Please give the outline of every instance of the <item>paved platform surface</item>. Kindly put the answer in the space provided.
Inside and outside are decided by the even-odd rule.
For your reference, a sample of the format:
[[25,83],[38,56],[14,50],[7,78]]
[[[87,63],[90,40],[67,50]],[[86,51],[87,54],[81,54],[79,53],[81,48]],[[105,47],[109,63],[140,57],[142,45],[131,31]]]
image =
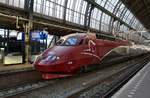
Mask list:
[[111,98],[150,98],[150,63],[149,63],[141,70],[130,80],[129,81],[129,82],[124,85],[118,92],[114,94]]
[[32,64],[18,64],[16,65],[0,65],[0,74],[8,73],[22,71],[30,70],[34,70],[34,69]]

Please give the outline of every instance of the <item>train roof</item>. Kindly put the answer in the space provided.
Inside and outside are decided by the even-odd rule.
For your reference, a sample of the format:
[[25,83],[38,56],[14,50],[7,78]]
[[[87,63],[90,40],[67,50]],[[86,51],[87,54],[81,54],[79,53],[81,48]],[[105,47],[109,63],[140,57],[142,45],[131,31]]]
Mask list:
[[65,37],[69,37],[74,36],[82,38],[87,37],[92,38],[96,38],[96,34],[92,33],[73,33],[75,34],[70,34]]
[[64,36],[64,38],[73,37],[77,37],[82,38],[86,37],[87,34],[85,33],[73,33],[75,34],[70,34],[66,36]]
[[119,40],[126,41],[124,39],[118,38],[113,36],[101,34],[89,33],[72,33],[74,34],[69,34],[69,35],[62,37],[65,38],[65,39],[69,37],[74,37],[83,38],[87,37],[91,39],[100,39],[114,41]]

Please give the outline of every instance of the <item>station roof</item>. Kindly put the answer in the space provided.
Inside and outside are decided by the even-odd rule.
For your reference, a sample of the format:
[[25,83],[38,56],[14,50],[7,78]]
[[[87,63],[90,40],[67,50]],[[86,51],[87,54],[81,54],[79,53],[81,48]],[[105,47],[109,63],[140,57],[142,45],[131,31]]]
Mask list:
[[[22,27],[22,23],[29,21],[27,20],[33,20],[33,26],[38,25],[40,28],[43,24],[45,28],[45,26],[49,26],[50,31],[53,31],[58,30],[58,26],[59,25],[61,25],[61,27],[59,26],[59,29],[66,29],[66,27],[72,28],[72,27],[81,29],[85,31],[90,28],[90,29],[98,32],[111,33],[114,31],[117,32],[121,31],[124,32],[128,31],[132,29],[137,30],[143,30],[144,28],[143,26],[130,10],[120,1],[122,0],[16,0],[16,2],[11,2],[15,0],[3,0],[1,1],[0,2],[0,13],[1,13],[5,14],[3,15],[0,14],[1,17],[4,17],[0,19],[1,24],[0,25],[4,22],[8,25],[12,24],[12,26],[10,27],[15,26],[15,25],[17,18],[14,18],[15,16],[19,17],[19,22]],[[13,22],[8,22],[8,18],[13,17],[12,16],[13,16],[14,20]],[[32,19],[30,18],[28,16],[32,16]],[[4,16],[9,15],[8,17]],[[57,25],[57,28],[56,26],[55,26],[53,25]],[[9,20],[12,21],[12,19]],[[5,24],[4,27],[6,27]]]
[[149,31],[150,29],[150,0],[122,0],[122,1],[126,6],[127,7],[132,11],[132,12],[140,21]]

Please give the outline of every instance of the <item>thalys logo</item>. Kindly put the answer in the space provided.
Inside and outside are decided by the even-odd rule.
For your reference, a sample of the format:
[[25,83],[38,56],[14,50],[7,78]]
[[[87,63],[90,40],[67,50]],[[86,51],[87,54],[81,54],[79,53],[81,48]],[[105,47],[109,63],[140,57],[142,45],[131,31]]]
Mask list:
[[90,39],[88,43],[89,49],[92,50],[90,51],[94,53],[96,50],[96,44],[91,40]]

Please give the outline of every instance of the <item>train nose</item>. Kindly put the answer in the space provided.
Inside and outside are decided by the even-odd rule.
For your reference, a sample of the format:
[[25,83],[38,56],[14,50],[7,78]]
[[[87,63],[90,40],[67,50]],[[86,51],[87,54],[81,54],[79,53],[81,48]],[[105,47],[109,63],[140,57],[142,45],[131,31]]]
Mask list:
[[46,73],[53,72],[51,73],[56,72],[57,72],[61,70],[63,69],[59,67],[62,67],[59,65],[63,65],[59,62],[56,61],[58,60],[54,61],[53,60],[47,61],[44,59],[45,60],[41,60],[34,65],[34,68],[38,71],[42,73]]

